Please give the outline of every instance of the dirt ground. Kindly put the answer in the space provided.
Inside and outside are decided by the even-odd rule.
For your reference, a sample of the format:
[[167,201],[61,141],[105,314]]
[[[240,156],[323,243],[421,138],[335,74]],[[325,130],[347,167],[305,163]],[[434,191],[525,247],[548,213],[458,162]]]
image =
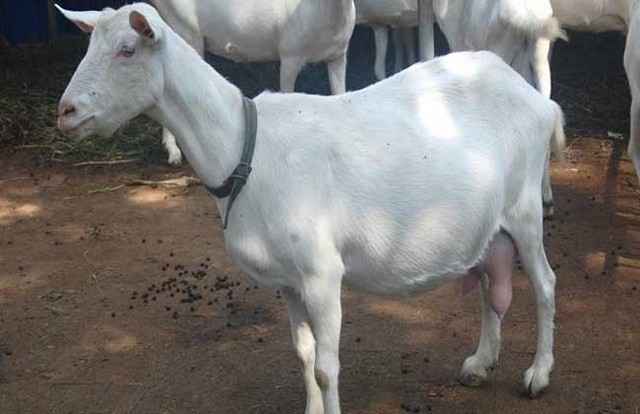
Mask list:
[[[220,223],[211,200],[202,188],[172,189],[120,185],[134,179],[162,179],[193,174],[187,167],[177,169],[151,163],[114,167],[82,167],[46,162],[30,151],[4,147],[0,156],[0,414],[73,413],[303,413],[305,398],[301,374],[290,341],[285,305],[277,292],[253,286],[225,255]],[[524,397],[520,390],[521,372],[531,364],[535,347],[535,314],[532,294],[525,276],[519,271],[514,280],[514,302],[504,324],[502,360],[486,385],[475,390],[458,385],[455,378],[464,358],[474,350],[479,334],[479,301],[476,295],[462,298],[457,284],[411,298],[380,298],[345,289],[341,358],[341,398],[344,413],[636,413],[640,412],[640,192],[631,163],[625,154],[626,142],[615,134],[627,132],[629,98],[621,63],[622,40],[619,36],[579,37],[569,46],[559,45],[554,56],[554,95],[567,111],[567,130],[571,138],[567,162],[552,167],[557,216],[545,223],[547,253],[558,275],[556,365],[549,391],[536,401]]]

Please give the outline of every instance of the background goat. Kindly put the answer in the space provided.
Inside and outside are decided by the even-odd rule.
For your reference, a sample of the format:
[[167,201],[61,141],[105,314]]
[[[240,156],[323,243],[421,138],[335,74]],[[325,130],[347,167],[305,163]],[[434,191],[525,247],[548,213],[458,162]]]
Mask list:
[[[239,62],[257,62],[280,61],[280,89],[285,92],[293,92],[299,72],[308,63],[327,62],[331,90],[333,94],[345,93],[345,77],[348,45],[355,25],[355,11],[353,0],[269,0],[251,0],[240,3],[226,0],[150,0],[165,21],[202,56],[207,52]],[[163,133],[163,141],[169,153],[169,163],[176,164],[181,163],[181,154],[170,131],[165,129]]]
[[551,3],[547,0],[534,1],[518,0],[479,0],[471,2],[463,0],[419,0],[421,40],[421,59],[433,58],[433,22],[437,22],[446,37],[452,52],[467,50],[489,50],[500,56],[530,83],[546,96],[550,96],[551,87],[548,57],[551,41],[565,36],[553,14]]

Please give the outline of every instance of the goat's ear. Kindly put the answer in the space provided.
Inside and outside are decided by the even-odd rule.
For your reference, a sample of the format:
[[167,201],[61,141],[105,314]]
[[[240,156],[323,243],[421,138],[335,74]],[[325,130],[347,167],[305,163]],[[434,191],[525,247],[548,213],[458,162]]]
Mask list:
[[90,33],[93,31],[102,12],[96,11],[81,11],[83,12],[65,10],[57,4],[54,4],[57,9],[68,19],[78,26],[83,32]]
[[130,13],[129,18],[130,24],[133,29],[142,37],[148,41],[155,42],[158,40],[160,32],[157,28],[154,28],[154,25],[150,22],[148,18],[138,11],[135,10]]

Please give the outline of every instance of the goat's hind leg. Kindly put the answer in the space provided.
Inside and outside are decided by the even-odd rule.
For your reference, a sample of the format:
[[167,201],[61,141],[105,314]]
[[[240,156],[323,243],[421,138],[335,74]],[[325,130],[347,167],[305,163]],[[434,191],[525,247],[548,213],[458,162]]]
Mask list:
[[287,93],[291,93],[295,91],[295,86],[297,78],[305,63],[304,60],[297,57],[287,58],[282,57],[281,61],[280,70],[280,91]]
[[434,58],[435,54],[434,32],[435,16],[433,8],[433,0],[418,0],[418,12],[419,34],[419,59],[422,61],[426,61]]
[[634,165],[637,177],[640,179],[640,97],[640,93],[632,91],[632,101],[630,118],[631,122],[630,135],[628,149],[628,153]]
[[487,370],[492,369],[496,364],[498,360],[501,344],[501,320],[491,307],[489,293],[489,282],[487,276],[483,274],[480,290],[482,317],[480,338],[476,352],[465,360],[459,376],[459,380],[463,385],[470,386],[480,386],[486,381],[488,373]]
[[414,28],[400,28],[402,44],[406,58],[406,67],[413,65],[417,61],[416,52],[416,41],[414,32]]
[[328,75],[330,84],[331,92],[334,95],[344,94],[346,91],[346,78],[347,56],[346,50],[345,53],[339,56],[332,60],[327,62]]
[[[467,358],[464,363],[459,378],[461,383],[468,386],[479,386],[487,379],[487,371],[495,366],[498,360],[501,344],[501,322],[510,304],[512,287],[511,283],[515,249],[512,241],[507,234],[499,233],[492,240],[482,267],[486,272],[481,281],[481,300],[482,320],[480,340],[475,354]],[[474,272],[480,272],[477,268]]]
[[402,29],[398,28],[393,28],[395,29],[390,29],[391,31],[393,41],[394,45],[395,65],[394,69],[396,73],[402,71],[404,67],[404,49],[403,38],[401,34]]
[[555,307],[555,287],[556,277],[548,262],[544,249],[543,242],[542,211],[539,200],[529,202],[530,211],[519,214],[516,225],[509,229],[511,235],[515,243],[525,271],[528,275],[535,294],[537,317],[537,347],[533,365],[524,372],[524,387],[529,396],[534,397],[547,387],[554,362],[553,351]]
[[554,205],[553,194],[551,184],[550,169],[550,154],[548,151],[547,155],[544,172],[542,184],[542,194],[543,212],[544,218],[552,218],[554,214]]
[[374,33],[375,45],[375,55],[374,72],[377,79],[382,80],[386,78],[386,59],[388,48],[389,34],[389,30],[386,26],[380,25],[373,25],[372,29]]
[[168,163],[172,165],[180,165],[182,161],[182,155],[181,151],[177,145],[175,137],[171,131],[167,128],[163,128],[162,135],[162,141],[169,155]]
[[637,176],[640,180],[640,54],[638,30],[640,26],[636,15],[630,23],[629,31],[626,42],[624,56],[624,65],[631,93],[632,99],[630,118],[630,133],[628,149],[628,153],[634,165]]
[[541,38],[536,41],[536,43],[534,47],[532,67],[534,78],[534,87],[545,97],[550,98],[551,94],[551,73],[550,62],[552,46],[552,43],[549,39]]
[[283,291],[287,303],[293,344],[299,359],[302,363],[306,392],[306,407],[305,414],[324,414],[322,395],[315,378],[316,342],[311,329],[311,323],[304,305],[299,294],[292,289],[286,287]]

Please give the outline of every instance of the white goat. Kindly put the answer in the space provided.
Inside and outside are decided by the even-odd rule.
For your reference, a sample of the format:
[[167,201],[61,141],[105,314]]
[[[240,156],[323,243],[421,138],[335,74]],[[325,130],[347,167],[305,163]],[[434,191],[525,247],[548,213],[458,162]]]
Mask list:
[[[451,51],[478,50],[490,50],[501,57],[546,97],[551,96],[551,76],[549,60],[549,54],[552,41],[559,37],[565,38],[557,20],[552,17],[553,13],[549,0],[473,0],[419,0],[420,32],[420,52],[422,60],[433,57],[433,25],[436,21],[448,40]],[[543,185],[543,202],[546,217],[552,216],[554,212],[550,175],[547,168]]]
[[[229,226],[224,232],[226,249],[236,264],[260,284],[282,288],[288,304],[294,346],[302,362],[307,395],[307,414],[338,414],[339,343],[341,326],[341,287],[343,282],[374,292],[402,294],[430,288],[465,275],[474,282],[482,272],[482,327],[478,350],[463,363],[461,379],[471,385],[486,379],[487,369],[496,363],[500,349],[501,323],[511,296],[511,267],[516,249],[535,291],[538,323],[537,351],[532,365],[524,374],[524,386],[534,396],[548,385],[553,363],[554,297],[555,275],[547,261],[543,245],[541,183],[550,141],[558,151],[564,142],[561,108],[537,92],[499,58],[488,52],[456,54],[414,66],[386,80],[359,91],[330,97],[299,94],[264,93],[253,100],[257,110],[257,134],[252,174],[230,212]],[[58,125],[62,131],[81,138],[93,133],[108,135],[132,118],[144,112],[173,131],[190,162],[207,187],[219,186],[240,161],[247,128],[242,92],[209,66],[146,4],[137,4],[103,12],[64,12],[73,22],[94,29],[89,48],[60,100]],[[215,200],[221,214],[228,208],[227,198]]]
[[[352,0],[244,0],[241,5],[237,2],[226,0],[150,0],[165,21],[202,56],[207,52],[239,62],[257,62],[280,61],[280,87],[283,92],[294,92],[297,76],[305,64],[319,62],[327,62],[332,94],[340,94],[346,91],[345,76],[348,44],[355,24],[355,8]],[[175,164],[181,163],[181,154],[170,131],[164,129],[163,141],[170,155],[169,162]]]
[[489,50],[499,55],[530,83],[546,96],[550,96],[551,86],[548,56],[551,41],[565,36],[553,14],[552,6],[549,0],[476,0],[472,1],[460,0],[419,0],[421,25],[421,41],[428,44],[421,44],[421,59],[433,58],[433,21],[437,22],[446,37],[452,52],[468,50]]
[[354,0],[356,9],[356,23],[370,26],[374,32],[376,53],[374,72],[378,80],[386,78],[386,59],[389,37],[389,30],[393,29],[395,48],[395,66],[396,72],[402,70],[405,54],[409,65],[413,64],[416,60],[413,30],[418,25],[417,14],[417,0]]
[[630,137],[628,149],[628,153],[634,164],[636,173],[640,179],[640,9],[638,0],[552,0],[554,14],[563,26],[576,30],[592,32],[619,31],[627,33],[624,57],[624,65],[630,87],[632,102],[630,113]]

